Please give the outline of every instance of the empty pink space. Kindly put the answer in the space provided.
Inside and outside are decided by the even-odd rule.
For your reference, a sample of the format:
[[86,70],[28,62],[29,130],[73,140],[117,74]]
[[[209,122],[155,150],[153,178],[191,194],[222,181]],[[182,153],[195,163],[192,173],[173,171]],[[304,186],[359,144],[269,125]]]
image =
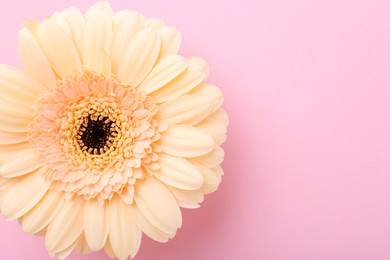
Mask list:
[[[224,106],[230,116],[229,137],[225,144],[226,158],[224,163],[225,177],[219,190],[206,198],[200,209],[183,211],[183,226],[173,240],[166,244],[160,244],[144,237],[137,259],[195,260],[234,259],[291,260],[390,260],[390,29],[389,0],[337,0],[323,1],[301,0],[206,0],[190,1],[168,0],[110,1],[115,10],[127,9],[139,11],[148,17],[159,17],[182,31],[182,56],[202,56],[210,63],[211,71],[208,81],[221,86],[225,96]],[[20,66],[17,54],[17,34],[26,18],[42,19],[47,15],[73,5],[84,11],[95,1],[55,1],[43,0],[29,1],[13,0],[0,3],[0,63]],[[8,222],[0,218],[0,259],[51,259],[46,252],[43,238],[24,234],[17,222]],[[69,259],[108,259],[104,252],[100,252],[87,256],[70,255]]]

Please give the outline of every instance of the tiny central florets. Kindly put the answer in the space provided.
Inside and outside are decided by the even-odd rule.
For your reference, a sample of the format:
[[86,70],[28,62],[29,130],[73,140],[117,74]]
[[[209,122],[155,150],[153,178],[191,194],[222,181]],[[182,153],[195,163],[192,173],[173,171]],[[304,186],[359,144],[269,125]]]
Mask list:
[[150,97],[125,84],[120,83],[113,77],[107,77],[91,72],[85,72],[81,74],[63,79],[53,93],[41,99],[39,113],[31,129],[31,138],[40,154],[46,168],[45,179],[51,182],[53,188],[61,191],[65,191],[67,195],[83,195],[85,199],[98,198],[101,203],[110,198],[116,193],[122,197],[125,202],[131,204],[134,191],[134,185],[137,179],[142,179],[145,173],[151,174],[160,167],[157,162],[161,149],[155,142],[161,137],[157,129],[158,123],[153,117],[157,110],[157,106]]
[[82,148],[84,150],[91,154],[102,154],[110,148],[112,139],[114,139],[115,127],[114,129],[115,124],[107,117],[103,117],[95,118],[88,116],[82,124],[82,127],[80,127],[78,137],[79,144]]

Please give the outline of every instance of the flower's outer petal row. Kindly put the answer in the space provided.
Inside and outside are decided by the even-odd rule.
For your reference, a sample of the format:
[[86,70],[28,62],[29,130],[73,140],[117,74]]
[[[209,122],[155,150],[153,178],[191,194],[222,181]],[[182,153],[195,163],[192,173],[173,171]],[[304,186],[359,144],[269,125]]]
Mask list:
[[55,254],[60,252],[64,250],[68,247],[78,238],[81,233],[83,229],[83,219],[85,200],[81,197],[77,196],[65,201],[62,206],[58,211],[50,223],[48,227],[45,241],[48,251]]
[[183,124],[184,125],[194,125],[200,122],[208,115],[212,108],[213,104],[212,99],[205,95],[197,94],[193,94],[189,95],[185,95],[169,101],[160,105],[157,115],[157,120],[161,123],[169,125]]
[[36,32],[36,36],[40,45],[42,49],[45,53],[53,69],[57,74],[61,78],[65,77],[67,74],[77,72],[81,70],[81,63],[79,55],[77,50],[70,35],[56,26],[54,21],[48,19],[39,24]]
[[[77,245],[80,239],[80,237],[74,241],[70,246],[60,252],[58,252],[57,257],[60,260],[66,259],[73,251]],[[53,257],[56,255],[54,254],[50,255]]]
[[30,211],[26,213],[23,217],[22,223],[23,231],[30,234],[36,234],[46,228],[53,218],[54,216],[61,207],[64,202],[64,197],[63,193],[60,193],[54,190],[49,190],[45,195]]
[[78,8],[74,8],[76,7],[72,7],[68,9],[65,9],[62,13],[68,24],[72,36],[73,42],[79,54],[80,60],[82,56],[82,48],[83,32],[85,24],[85,18]]
[[162,153],[159,156],[160,169],[156,172],[154,176],[164,183],[170,186],[181,189],[188,190],[195,190],[200,188],[203,184],[203,177],[196,167],[195,167],[189,162],[186,159]]
[[166,26],[165,22],[157,18],[151,17],[146,19],[146,23],[147,27],[151,28],[157,31],[165,27],[166,27]]
[[154,240],[163,243],[167,242],[167,241],[175,236],[176,232],[169,234],[163,232],[159,229],[150,223],[140,211],[137,206],[133,205],[132,204],[131,209],[135,219],[138,226],[144,234],[145,234]]
[[184,58],[180,56],[176,55],[170,55],[162,58],[158,60],[156,64],[150,73],[145,79],[138,87],[138,91],[145,91],[146,95],[161,88],[165,85],[171,81],[184,71],[188,66]]
[[223,95],[221,90],[217,87],[213,85],[209,84],[202,84],[191,91],[191,94],[200,94],[205,95],[212,99],[212,107],[210,112],[214,112],[221,107],[221,106],[223,102]]
[[48,92],[46,88],[37,80],[33,77],[17,68],[11,66],[5,65],[0,65],[0,98],[4,100],[12,101],[28,105],[34,105],[42,94],[46,94]]
[[44,196],[48,189],[50,185],[49,183],[45,182],[41,175],[34,172],[24,177],[9,183],[11,184],[6,188],[2,194],[1,209],[2,214],[9,220],[14,220],[22,216],[26,213],[37,204],[40,199]]
[[159,34],[161,39],[161,47],[159,55],[159,58],[161,58],[168,55],[174,55],[178,53],[179,51],[180,46],[181,42],[181,34],[176,28],[168,26],[164,27],[159,30]]
[[26,149],[16,154],[12,157],[3,163],[0,167],[0,177],[11,178],[21,176],[32,172],[38,169],[41,165],[38,154],[34,149]]
[[82,58],[85,69],[108,75],[111,73],[111,65],[107,66],[110,61],[108,57],[111,42],[112,32],[112,13],[111,6],[105,1],[94,4],[89,10],[86,15],[85,27],[84,28],[82,46]]
[[29,125],[33,120],[33,116],[31,112],[31,107],[15,102],[9,101],[0,100],[0,130],[11,132],[24,133],[29,131]]
[[154,30],[150,29],[144,29],[135,36],[125,49],[121,61],[119,68],[118,75],[118,79],[123,82],[125,82],[133,87],[139,86],[137,85],[144,80],[153,67],[157,59],[160,48],[160,39],[158,35]]
[[77,241],[77,243],[74,249],[76,253],[83,255],[89,254],[90,253],[94,251],[89,247],[84,233],[81,233],[79,237],[76,241]]
[[106,215],[106,210],[104,206],[99,204],[96,199],[94,200],[90,200],[86,201],[85,209],[84,214],[84,228],[85,236],[89,246],[93,251],[97,251],[103,248],[105,244],[107,238],[108,232],[108,219]]
[[37,79],[49,90],[53,89],[56,85],[56,78],[53,72],[49,62],[39,45],[31,31],[24,27],[20,32],[18,38],[18,45],[19,55],[23,64],[26,69],[31,75]]
[[136,12],[124,11],[116,12],[113,17],[113,32],[111,46],[111,54],[112,70],[114,74],[118,73],[119,67],[126,47],[138,32],[145,28],[145,21],[144,17],[140,14]]
[[219,185],[221,182],[222,178],[222,174],[220,174],[219,168],[215,169],[211,169],[207,168],[202,165],[194,163],[194,164],[199,170],[202,174],[204,178],[204,184],[201,190],[205,195],[212,193],[217,190]]
[[14,157],[19,153],[24,151],[27,149],[33,149],[33,145],[31,143],[27,142],[24,142],[15,144],[0,145],[1,149],[0,150],[0,164]]
[[224,151],[220,146],[216,146],[215,148],[208,153],[204,155],[198,157],[190,158],[190,161],[192,161],[202,165],[208,168],[212,168],[217,166],[221,164],[223,162],[224,158]]
[[188,208],[192,209],[195,208],[199,208],[201,203],[203,202],[204,198],[203,192],[200,189],[196,190],[186,190],[175,188],[171,186],[167,186],[170,191],[173,195],[177,201],[178,205],[183,208]]
[[130,206],[126,204],[118,197],[114,197],[109,203],[107,210],[108,211],[109,231],[109,235],[110,243],[115,254],[120,260],[127,259],[130,255],[131,257],[135,256],[138,251],[140,245],[142,233],[136,223],[131,211]]
[[117,258],[116,257],[115,253],[113,251],[112,247],[110,243],[110,239],[108,239],[107,238],[106,243],[104,247],[104,250],[109,257],[113,259]]
[[195,126],[196,128],[201,130],[203,132],[208,134],[213,137],[214,140],[217,145],[221,145],[226,139],[226,135],[227,127],[229,122],[227,114],[223,109],[218,109],[218,110],[211,114],[204,120]]
[[164,184],[152,177],[147,175],[143,181],[137,184],[135,191],[135,201],[141,212],[148,221],[157,228],[163,232],[169,234],[175,233],[177,229],[181,227],[182,223],[182,218],[179,206],[173,196],[169,191]]
[[28,140],[28,134],[26,133],[21,133],[9,132],[0,130],[0,145],[3,144],[13,144],[25,142]]
[[214,145],[214,141],[210,135],[203,132],[197,128],[188,126],[180,125],[174,125],[169,127],[166,131],[162,133],[162,137],[159,141],[159,144],[164,152],[171,155],[181,157],[197,157],[205,154],[209,152],[213,149]]
[[155,102],[159,103],[174,99],[189,92],[203,82],[206,76],[208,68],[208,66],[204,61],[203,63],[198,60],[187,58],[186,62],[188,65],[187,69],[185,70],[173,80],[164,86],[150,94],[154,98]]

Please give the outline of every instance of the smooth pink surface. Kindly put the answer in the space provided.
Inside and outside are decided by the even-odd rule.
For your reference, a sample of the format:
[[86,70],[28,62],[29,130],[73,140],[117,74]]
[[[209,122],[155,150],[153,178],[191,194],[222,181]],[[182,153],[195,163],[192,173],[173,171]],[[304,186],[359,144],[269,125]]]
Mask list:
[[[323,1],[301,0],[214,0],[181,1],[177,0],[161,0],[111,1],[114,9],[130,9],[140,11],[146,16],[156,16],[181,29],[183,37],[181,53],[185,55],[197,55],[205,58],[211,66],[209,81],[219,85],[225,93],[225,107],[229,112],[231,121],[226,149],[225,176],[219,191],[207,197],[200,210],[183,210],[184,224],[175,239],[166,244],[160,244],[145,238],[137,259],[192,259],[337,260],[390,260],[390,29],[389,0],[333,0]],[[40,18],[74,4],[84,10],[94,1],[13,0],[2,2],[0,10],[0,63],[19,65],[16,47],[16,35],[25,18]],[[46,252],[43,239],[23,234],[17,222],[8,222],[0,218],[0,259],[50,259]],[[103,252],[87,256],[72,255],[69,259],[107,259]]]

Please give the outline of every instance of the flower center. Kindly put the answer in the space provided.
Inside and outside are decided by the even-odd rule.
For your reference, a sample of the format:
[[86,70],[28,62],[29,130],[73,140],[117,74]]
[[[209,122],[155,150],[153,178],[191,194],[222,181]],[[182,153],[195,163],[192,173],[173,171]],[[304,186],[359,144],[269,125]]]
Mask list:
[[109,142],[110,137],[114,138],[113,134],[116,132],[114,128],[111,127],[112,123],[108,117],[98,118],[93,118],[88,115],[79,130],[78,136],[78,140],[81,148],[91,154],[99,154],[99,155],[103,153],[109,149],[112,143]]

